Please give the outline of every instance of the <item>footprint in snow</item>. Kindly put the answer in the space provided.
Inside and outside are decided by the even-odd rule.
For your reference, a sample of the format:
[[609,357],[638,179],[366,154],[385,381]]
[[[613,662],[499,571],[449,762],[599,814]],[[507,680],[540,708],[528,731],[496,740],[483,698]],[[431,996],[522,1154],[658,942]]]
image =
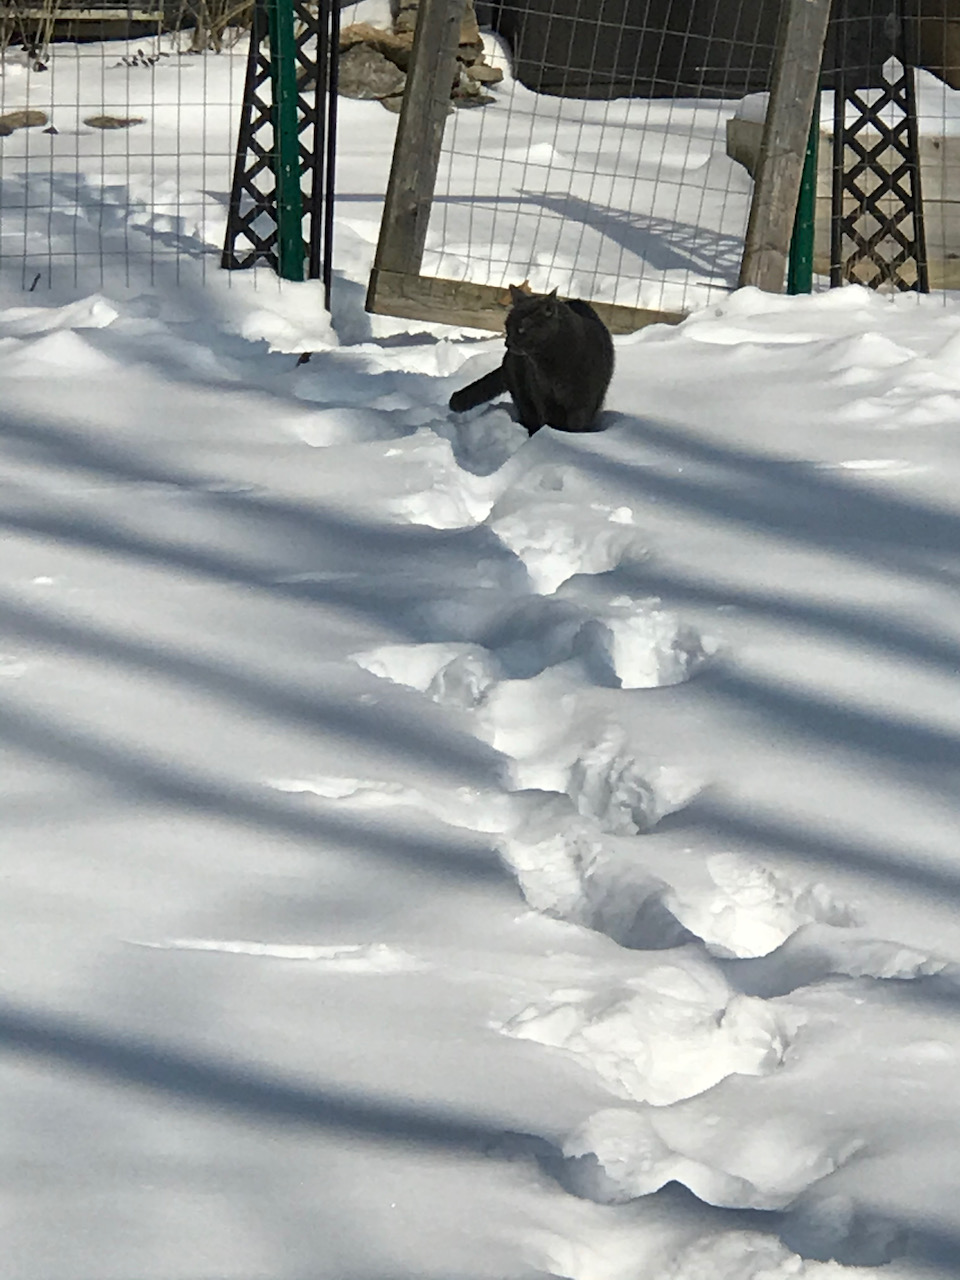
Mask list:
[[[387,646],[353,656],[355,661],[376,676],[414,687],[440,703],[472,713],[475,733],[505,756],[504,793],[498,798],[435,800],[380,793],[376,803],[419,803],[450,824],[500,833],[496,849],[517,878],[527,901],[534,909],[597,930],[627,946],[661,948],[689,941],[691,933],[669,908],[669,887],[631,860],[629,867],[611,857],[603,836],[627,836],[651,830],[664,816],[684,808],[701,788],[701,780],[681,768],[639,758],[621,727],[581,709],[577,683],[558,671],[566,667],[615,668],[628,674],[631,687],[663,685],[690,675],[707,650],[669,614],[619,599],[609,613],[626,627],[618,647],[611,632],[573,601],[533,599],[509,607],[483,637],[490,647],[473,643]],[[523,679],[507,679],[507,673],[523,674]]]
[[885,981],[906,981],[936,977],[956,987],[956,968],[943,959],[901,944],[865,936],[859,928],[838,923],[811,922],[800,926],[777,949],[757,958],[730,959],[721,962],[724,972],[739,990],[769,999],[784,995],[834,976],[865,977]]
[[698,954],[684,951],[669,961],[637,952],[635,977],[617,987],[600,990],[563,989],[524,1007],[496,1028],[509,1037],[537,1042],[573,1056],[617,1098],[662,1107],[703,1093],[731,1075],[765,1075],[779,1067],[788,1046],[788,1032],[769,1003],[734,992],[714,965]]
[[770,1235],[752,1231],[730,1231],[697,1238],[667,1258],[658,1273],[659,1280],[719,1280],[798,1280],[839,1280],[835,1267],[807,1262]]
[[378,677],[415,688],[442,703],[451,669],[466,663],[483,669],[482,692],[474,706],[502,679],[525,680],[553,667],[571,663],[585,683],[633,689],[666,687],[690,680],[716,652],[716,643],[653,602],[618,596],[602,609],[589,609],[567,598],[531,596],[512,601],[495,617],[478,625],[475,641],[384,646],[353,655],[353,661]]
[[834,898],[824,885],[818,883],[796,884],[747,857],[732,853],[718,853],[707,858],[706,867],[714,887],[691,900],[679,895],[675,907],[677,916],[690,931],[704,941],[713,954],[721,957],[738,958],[761,957],[773,952],[804,926],[813,923],[850,927],[858,922],[850,907]]
[[506,482],[502,477],[473,475],[458,466],[450,442],[428,428],[422,428],[415,433],[405,455],[409,461],[422,467],[426,484],[390,502],[388,508],[394,515],[413,524],[439,529],[474,528],[487,518],[499,493]]
[[687,1117],[681,1108],[646,1107],[634,1109],[614,1108],[595,1113],[565,1140],[562,1150],[569,1164],[560,1173],[567,1188],[584,1198],[603,1203],[622,1203],[652,1194],[671,1182],[678,1182],[707,1204],[730,1209],[782,1210],[853,1157],[865,1145],[858,1136],[842,1132],[812,1134],[801,1116],[786,1114],[768,1117],[756,1124],[746,1116],[712,1116],[712,1123],[705,1124],[699,1112]]
[[614,569],[629,555],[636,557],[646,554],[646,547],[629,507],[610,508],[599,504],[586,505],[554,499],[538,503],[527,500],[518,510],[494,511],[486,522],[502,543],[524,563],[534,591],[548,596],[567,580],[579,574],[598,575]]
[[407,434],[410,429],[403,419],[394,414],[367,407],[344,407],[316,409],[290,418],[287,429],[307,445],[320,448],[344,444],[357,444],[393,439]]
[[904,1250],[908,1240],[908,1231],[901,1225],[868,1208],[857,1204],[852,1197],[842,1194],[819,1194],[814,1190],[790,1210],[781,1228],[781,1238],[787,1245],[808,1258],[836,1261],[845,1266],[878,1267],[889,1263]]

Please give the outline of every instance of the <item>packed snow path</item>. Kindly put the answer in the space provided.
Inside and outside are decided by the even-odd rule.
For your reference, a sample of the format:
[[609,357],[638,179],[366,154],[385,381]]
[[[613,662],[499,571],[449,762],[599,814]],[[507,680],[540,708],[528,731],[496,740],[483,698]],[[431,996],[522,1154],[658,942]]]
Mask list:
[[[803,301],[743,294],[681,326],[622,339],[603,433],[527,437],[499,404],[454,423],[443,407],[452,388],[497,360],[497,342],[418,335],[338,347],[327,330],[307,366],[240,335],[264,330],[263,295],[238,288],[211,297],[203,324],[112,298],[1,311],[3,872],[4,1275],[37,1280],[384,1276],[634,1278],[835,1276],[854,1264],[900,1279],[958,1270],[958,822],[959,311],[848,290]],[[295,327],[310,285],[270,304]]]

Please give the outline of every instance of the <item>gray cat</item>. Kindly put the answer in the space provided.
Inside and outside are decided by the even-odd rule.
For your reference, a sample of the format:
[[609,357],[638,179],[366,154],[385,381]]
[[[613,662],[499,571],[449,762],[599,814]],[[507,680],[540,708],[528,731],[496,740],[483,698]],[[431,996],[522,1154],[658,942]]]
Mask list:
[[452,411],[462,413],[507,391],[511,395],[520,421],[531,435],[545,425],[567,432],[586,432],[597,429],[595,424],[614,370],[614,349],[609,330],[591,306],[582,300],[559,301],[555,291],[547,295],[531,295],[511,285],[512,306],[506,321],[506,352],[500,367],[455,393],[448,404]]

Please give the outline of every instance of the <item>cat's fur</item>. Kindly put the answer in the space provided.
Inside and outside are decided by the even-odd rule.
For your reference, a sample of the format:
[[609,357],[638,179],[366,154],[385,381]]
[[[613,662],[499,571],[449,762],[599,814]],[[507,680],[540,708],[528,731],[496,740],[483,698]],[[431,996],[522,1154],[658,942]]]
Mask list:
[[506,352],[500,367],[454,394],[448,403],[454,412],[463,412],[509,391],[521,422],[531,435],[545,424],[567,432],[585,432],[597,429],[595,423],[615,368],[612,337],[601,319],[588,303],[578,300],[563,301],[556,298],[556,289],[550,295],[533,295],[511,286],[512,306],[506,321]]

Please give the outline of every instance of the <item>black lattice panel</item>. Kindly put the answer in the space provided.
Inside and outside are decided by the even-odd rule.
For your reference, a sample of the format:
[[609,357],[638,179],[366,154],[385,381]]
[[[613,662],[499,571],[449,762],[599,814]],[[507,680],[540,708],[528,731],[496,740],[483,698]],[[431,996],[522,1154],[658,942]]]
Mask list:
[[277,223],[275,201],[274,142],[273,137],[271,70],[266,6],[263,0],[257,0],[253,12],[244,92],[226,238],[221,266],[228,269],[239,269],[262,262],[277,270]]
[[[847,16],[851,5],[838,4],[838,66],[835,83],[833,186],[831,249],[831,284],[860,283],[877,289],[926,291],[928,287],[913,70],[902,14],[887,1],[864,15],[862,1],[856,21]],[[843,44],[855,29],[860,49],[870,49],[862,67]]]

